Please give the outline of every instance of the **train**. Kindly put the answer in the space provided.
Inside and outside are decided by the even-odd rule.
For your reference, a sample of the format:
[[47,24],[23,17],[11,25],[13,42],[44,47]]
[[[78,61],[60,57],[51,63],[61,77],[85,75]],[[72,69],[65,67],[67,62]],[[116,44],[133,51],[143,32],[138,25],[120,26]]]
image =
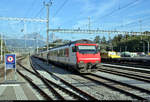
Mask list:
[[53,48],[51,48],[47,51],[41,52],[38,56],[51,62],[58,65],[62,65],[69,69],[74,70],[75,70],[80,73],[89,73],[96,72],[101,66],[101,58],[100,53],[98,48],[98,44],[94,43],[93,42],[93,41],[86,39],[83,39],[79,40],[73,41],[63,45],[57,46]]
[[112,61],[110,60],[114,59],[122,57],[116,53],[118,52],[112,51],[108,51],[106,52],[101,52],[101,57],[102,61]]

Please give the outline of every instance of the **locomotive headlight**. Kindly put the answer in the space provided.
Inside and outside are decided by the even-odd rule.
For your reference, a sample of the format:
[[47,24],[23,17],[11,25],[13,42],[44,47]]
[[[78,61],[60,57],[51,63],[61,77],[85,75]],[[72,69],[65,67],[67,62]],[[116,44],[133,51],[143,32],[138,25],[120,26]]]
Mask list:
[[78,62],[81,63],[85,63],[82,61]]
[[96,61],[96,63],[99,63],[99,61]]

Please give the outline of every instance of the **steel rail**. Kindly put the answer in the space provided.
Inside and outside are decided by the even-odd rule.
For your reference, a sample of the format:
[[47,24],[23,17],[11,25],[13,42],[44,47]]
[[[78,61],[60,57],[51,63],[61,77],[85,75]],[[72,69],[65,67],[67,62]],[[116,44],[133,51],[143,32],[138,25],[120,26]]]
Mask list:
[[51,87],[47,81],[41,76],[38,74],[31,71],[19,63],[17,64],[19,65],[27,71],[31,73],[41,79],[42,82],[48,87],[50,92],[52,91],[54,96],[58,98],[59,99],[64,100],[64,99],[57,91],[52,88],[54,87]]
[[[84,100],[85,99],[81,97],[70,91],[62,87],[51,81],[46,78],[45,79],[46,81],[55,86],[67,93],[71,94],[72,96],[80,100]],[[19,63],[18,63],[20,66],[29,72],[35,75],[37,75],[37,74],[31,71]],[[40,75],[39,73],[38,75]]]
[[130,96],[139,100],[148,100],[144,98],[136,95],[124,90],[113,86],[98,80],[94,79],[95,78],[90,78],[90,77],[83,75],[79,75],[84,78],[95,82],[99,84],[101,84],[105,86],[118,91],[125,94]]
[[36,89],[38,90],[41,96],[42,96],[47,100],[51,100],[53,99],[49,96],[42,90],[35,84],[33,83],[31,79],[29,79],[29,77],[23,74],[17,69],[17,72],[26,80]]
[[[122,66],[117,66],[105,65],[101,64],[104,66],[109,67],[116,69],[120,69],[125,70],[134,71],[142,73],[150,74],[150,71],[146,70],[138,69],[124,68],[120,67]],[[124,65],[123,67],[125,67]],[[135,66],[135,68],[136,68],[136,67]]]
[[[150,64],[147,64],[147,63],[141,63],[139,64],[139,63],[132,63],[132,62],[130,63],[130,62],[126,63],[125,62],[115,62],[115,61],[114,62],[103,62],[104,64],[122,65],[122,66],[129,66],[129,67],[139,67],[144,69],[150,69],[149,65],[150,66]],[[115,63],[114,63],[115,62]]]
[[150,80],[146,79],[144,79],[144,76],[141,76],[127,73],[115,71],[106,69],[102,69],[102,68],[97,71],[99,71],[113,74],[126,77],[138,80],[143,81],[149,83],[150,83]]
[[[24,79],[28,81],[31,85],[32,86],[36,89],[37,89],[41,96],[42,96],[47,100],[52,100],[52,98],[48,95],[41,89],[35,84],[33,83],[31,78],[27,76],[22,73],[17,69],[16,70]],[[23,59],[27,57],[27,56],[24,57],[17,60],[17,64],[21,66],[21,67],[25,67],[20,64],[20,63]]]
[[[121,70],[125,70],[126,68],[112,68],[112,67],[110,68],[110,66],[109,67],[107,67],[107,69],[106,68],[105,69],[104,68],[100,68],[100,69],[104,69],[104,70],[106,69],[106,70],[108,70],[108,71],[114,71],[115,72],[116,71],[116,72],[120,72],[120,73],[128,74],[128,75],[137,76],[137,77],[141,77],[146,79],[150,79],[150,77],[141,75],[135,73],[133,74],[134,71],[136,71],[136,69],[134,70],[131,69],[131,70],[129,70],[127,69],[126,71],[132,71],[131,74],[127,72],[121,72],[116,69],[121,69]],[[149,74],[150,75],[149,73],[145,73],[143,72],[144,74]],[[136,72],[140,73],[139,71]],[[109,68],[109,69],[108,69]],[[117,71],[116,70],[117,70]],[[142,73],[142,72],[141,73]]]
[[48,89],[54,93],[53,95],[59,99],[64,100],[65,100],[62,95],[59,94],[47,81],[48,80],[44,80],[46,79],[42,76],[40,74],[36,69],[35,71],[35,67],[31,61],[31,60],[30,58],[30,63],[32,68],[38,76],[50,89]]
[[150,94],[150,90],[145,89],[140,87],[135,86],[122,82],[108,78],[98,75],[94,74],[89,74],[95,77],[101,78],[107,80],[117,83],[123,85],[130,87],[134,89],[136,89],[142,92],[147,92],[145,93]]
[[[45,70],[46,72],[55,77],[58,79],[59,79],[59,81],[63,83],[75,91],[79,93],[85,97],[91,100],[99,100],[94,97],[83,91],[69,83],[64,80],[51,72],[46,69],[37,63],[35,63],[41,67],[41,69]],[[42,60],[42,58],[39,59]],[[38,58],[37,56],[36,58]]]
[[[79,99],[80,100],[85,100],[85,99],[78,95],[69,90],[65,89],[64,87],[60,86],[55,83],[51,81],[46,78],[44,79],[46,80],[51,84],[63,91],[67,93],[75,98]],[[38,74],[40,74],[39,72]]]

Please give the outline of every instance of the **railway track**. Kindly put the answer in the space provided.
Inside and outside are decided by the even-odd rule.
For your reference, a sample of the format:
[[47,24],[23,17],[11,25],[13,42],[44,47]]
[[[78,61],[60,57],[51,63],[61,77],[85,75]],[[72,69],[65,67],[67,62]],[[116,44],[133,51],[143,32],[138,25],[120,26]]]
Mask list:
[[39,94],[44,97],[44,99],[48,100],[52,100],[52,98],[48,95],[46,94],[48,93],[46,93],[39,87],[33,82],[32,83],[32,79],[26,75],[22,73],[22,72],[17,69],[17,72],[26,80],[30,83],[32,87],[34,87],[37,91],[38,89]]
[[146,63],[142,64],[141,62],[141,64],[133,62],[119,62],[121,63],[117,62],[113,61],[115,62],[105,62],[103,63],[109,64],[118,65],[132,67],[137,67],[145,69],[150,69],[150,68],[149,64]]
[[79,93],[77,94],[81,96],[85,99],[88,100],[98,100],[96,98],[83,91],[78,88],[67,82],[61,78],[50,72],[41,66],[37,63],[35,64],[37,65],[42,69],[48,73],[52,76],[56,78],[62,83],[66,86],[70,88],[71,91],[72,89],[75,93]]
[[116,69],[127,70],[137,72],[148,74],[150,74],[150,69],[149,68],[145,69],[144,69],[140,67],[131,67],[119,65],[111,64],[102,64],[102,65],[110,68],[111,66],[112,69]]
[[[38,77],[38,78],[42,80],[42,81],[46,86],[49,90],[50,93],[51,91],[54,97],[50,97],[48,94],[43,91],[36,85],[37,83],[36,84],[32,82],[34,80],[24,75],[23,78],[24,76],[26,80],[27,78],[27,82],[28,80],[30,84],[31,83],[32,86],[38,90],[40,90],[40,94],[44,97],[44,99],[48,100],[47,99],[49,100],[50,98],[50,100],[55,99],[60,100],[64,100],[66,99],[62,96],[66,96],[63,94],[65,93],[69,95],[68,97],[73,97],[75,99],[81,100],[85,100],[85,99],[81,97],[78,95],[77,95],[70,91],[62,87],[47,79],[41,76],[37,71],[35,72],[33,72],[29,70],[23,66],[19,64],[19,65],[25,69],[27,71]],[[57,90],[53,88],[56,87],[55,88],[57,87],[59,89],[59,93],[57,92],[58,90],[56,91]],[[60,92],[61,89],[63,92]],[[19,71],[18,73],[20,73]],[[33,68],[33,65],[32,66]],[[52,86],[53,84],[53,87]]]
[[[118,81],[111,79],[101,76],[93,74],[89,74],[91,75],[79,75],[82,77],[89,80],[96,82],[96,83],[101,84],[105,86],[114,90],[116,90],[129,96],[133,97],[134,99],[143,100],[150,100],[150,96],[148,95],[150,95],[150,91],[136,86],[129,85],[129,84]],[[143,96],[144,95],[146,96]]]
[[[96,74],[92,74],[90,75],[81,75],[81,77],[82,77],[89,80],[93,81],[99,84],[101,84],[114,90],[116,90],[127,95],[128,96],[130,96],[134,98],[134,99],[143,100],[150,100],[149,94],[150,96],[150,91],[146,89],[135,86],[129,84],[114,80],[110,79],[100,76],[94,75]],[[111,72],[110,70],[109,72]]]
[[148,71],[148,73],[145,73],[145,76],[142,71],[140,72],[134,72],[134,69],[131,73],[131,69],[129,72],[127,68],[127,72],[125,69],[121,69],[120,67],[120,69],[116,68],[115,70],[115,68],[103,67],[104,68],[100,68],[99,71],[102,72],[113,74],[121,76],[126,77],[137,80],[145,82],[150,83],[150,77],[147,77],[150,75]]
[[[25,80],[29,82],[32,87],[35,88],[40,95],[43,96],[44,99],[48,100],[52,100],[52,99],[48,94],[47,96],[47,92],[46,94],[38,85],[36,85],[30,77],[22,72],[18,69],[16,69],[17,73],[21,75]],[[23,68],[25,66],[21,65],[22,60],[26,58],[27,57],[22,57],[24,58],[20,58],[17,62],[18,65]]]
[[[72,97],[73,95],[73,98],[80,100],[85,100],[85,99],[74,93],[69,90],[68,90],[63,87],[58,85],[52,81],[51,81],[46,78],[45,79],[45,80],[55,87],[56,88],[60,89],[58,91],[60,90],[66,93],[67,94],[69,94],[69,98],[71,96]],[[39,72],[35,69],[36,65],[35,65],[31,62],[32,63],[32,67],[34,71],[38,74],[42,76],[40,73],[41,72]],[[42,77],[44,78],[44,76]],[[31,61],[31,60],[30,59],[30,61]]]
[[[16,63],[24,69],[29,73],[39,78],[45,85],[49,90],[49,92],[52,92],[53,96],[54,97],[50,97],[50,95],[49,95],[42,90],[37,84],[38,83],[35,83],[33,78],[30,77],[32,76],[29,77],[24,73],[18,70],[17,71],[24,79],[25,77],[25,81],[26,79],[37,91],[38,89],[38,91],[44,99],[49,100],[55,99],[60,100],[71,99],[67,97],[72,97],[72,99],[82,100],[86,100],[88,99],[93,100],[97,100],[97,99],[91,96],[92,97],[85,95],[88,97],[81,97],[79,93],[77,94],[69,90],[64,88],[65,87],[60,86],[44,77],[37,71],[36,70],[35,66],[38,67],[34,64],[33,63],[31,60],[31,65],[33,69],[35,72],[32,71],[28,69],[19,63]],[[67,83],[66,83],[66,84],[70,85]]]

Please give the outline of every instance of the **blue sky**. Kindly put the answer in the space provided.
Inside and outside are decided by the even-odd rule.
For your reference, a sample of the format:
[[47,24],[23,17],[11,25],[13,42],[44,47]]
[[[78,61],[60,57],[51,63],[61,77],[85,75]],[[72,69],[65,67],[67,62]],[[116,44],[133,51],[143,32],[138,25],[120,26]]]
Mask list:
[[[69,29],[81,27],[79,28],[84,29],[88,29],[88,17],[90,17],[91,25],[91,29],[97,29],[97,28],[105,30],[111,30],[132,31],[140,31],[140,26],[141,24],[142,31],[150,30],[150,8],[149,3],[150,5],[150,0],[53,0],[50,9],[50,28],[67,28]],[[29,18],[42,18],[42,19],[46,18],[46,8],[44,8],[43,1],[47,2],[50,0],[1,0],[0,5],[0,17],[15,17],[22,18],[20,17]],[[24,32],[20,32],[22,31],[20,30],[24,28],[24,23],[21,21],[2,21],[1,19],[0,24],[0,32],[2,32],[6,35],[17,37],[23,36]],[[37,32],[41,34],[45,39],[46,37],[46,23],[32,22],[26,22],[27,27],[26,30],[27,34],[34,33],[32,32]],[[55,35],[54,39],[58,39],[60,38],[72,40],[80,39],[82,38],[93,39],[96,35],[82,34],[67,34],[55,33]],[[98,34],[97,35],[104,36],[108,39],[108,35]],[[112,38],[115,34],[111,34]],[[50,37],[52,37],[51,33],[50,32]],[[141,19],[141,23],[139,22]]]

